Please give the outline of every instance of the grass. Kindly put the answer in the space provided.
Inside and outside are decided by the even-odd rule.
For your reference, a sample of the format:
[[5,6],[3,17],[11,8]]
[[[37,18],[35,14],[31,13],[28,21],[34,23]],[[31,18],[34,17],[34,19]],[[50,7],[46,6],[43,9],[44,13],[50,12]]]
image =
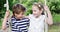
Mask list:
[[[56,24],[58,25],[54,25],[51,27],[49,27],[49,32],[60,32],[60,25]],[[60,21],[60,14],[56,14],[53,16],[53,20],[55,23],[59,23]]]
[[60,32],[60,25],[56,26],[58,25],[54,25],[51,27],[49,27],[49,32]]
[[60,22],[60,14],[55,14],[53,17],[54,22]]

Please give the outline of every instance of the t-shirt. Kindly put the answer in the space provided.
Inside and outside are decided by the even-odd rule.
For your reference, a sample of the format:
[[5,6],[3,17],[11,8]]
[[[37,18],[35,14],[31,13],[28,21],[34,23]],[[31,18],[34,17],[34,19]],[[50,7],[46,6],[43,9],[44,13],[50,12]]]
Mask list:
[[28,32],[44,32],[44,25],[45,15],[41,15],[37,18],[35,18],[33,14],[31,15],[29,15],[30,21],[30,25],[28,30],[30,31]]
[[[29,19],[27,18],[17,19],[14,17],[12,17],[11,20],[11,24],[12,32],[28,32],[29,23]],[[9,27],[9,24],[7,20],[7,27]]]

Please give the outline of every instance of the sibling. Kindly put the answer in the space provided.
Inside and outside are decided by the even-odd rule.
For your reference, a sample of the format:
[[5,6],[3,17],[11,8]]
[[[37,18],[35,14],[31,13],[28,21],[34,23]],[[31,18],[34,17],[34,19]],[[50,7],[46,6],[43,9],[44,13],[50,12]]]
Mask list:
[[[27,32],[28,31],[29,23],[29,19],[25,17],[24,16],[25,11],[26,11],[25,7],[20,4],[15,4],[12,8],[13,12],[13,16],[11,18],[11,24],[12,32]],[[3,31],[4,30],[8,28],[9,26],[9,22],[8,24],[9,21],[8,20],[9,14],[10,16],[9,11],[6,11],[6,12],[2,26]]]
[[[29,32],[44,32],[44,26],[45,28],[44,24],[45,22],[50,25],[52,25],[53,24],[52,19],[51,13],[48,8],[47,6],[43,6],[43,4],[39,3],[34,3],[32,7],[32,10],[33,14],[29,15],[30,21]],[[44,10],[47,12],[48,16],[48,17],[45,15]]]

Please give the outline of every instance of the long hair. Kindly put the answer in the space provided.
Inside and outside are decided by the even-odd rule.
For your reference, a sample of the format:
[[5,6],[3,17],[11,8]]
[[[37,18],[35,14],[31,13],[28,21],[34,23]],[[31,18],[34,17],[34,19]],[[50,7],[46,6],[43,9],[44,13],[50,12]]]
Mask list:
[[39,10],[43,9],[42,13],[40,14],[45,15],[44,12],[44,5],[41,3],[40,2],[38,3],[35,2],[33,5],[37,6],[39,9]]

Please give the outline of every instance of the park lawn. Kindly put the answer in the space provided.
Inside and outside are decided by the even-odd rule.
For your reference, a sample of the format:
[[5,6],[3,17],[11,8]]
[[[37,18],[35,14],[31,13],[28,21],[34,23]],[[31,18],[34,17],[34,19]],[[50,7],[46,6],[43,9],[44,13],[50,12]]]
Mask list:
[[60,14],[55,14],[53,17],[54,22],[60,22]]
[[[49,27],[49,32],[60,32],[60,24],[58,25],[59,24],[55,25],[51,26],[53,27]],[[60,14],[55,14],[53,18],[53,22],[56,23],[60,23]]]
[[49,27],[49,32],[60,32],[60,25],[54,25],[51,27]]

